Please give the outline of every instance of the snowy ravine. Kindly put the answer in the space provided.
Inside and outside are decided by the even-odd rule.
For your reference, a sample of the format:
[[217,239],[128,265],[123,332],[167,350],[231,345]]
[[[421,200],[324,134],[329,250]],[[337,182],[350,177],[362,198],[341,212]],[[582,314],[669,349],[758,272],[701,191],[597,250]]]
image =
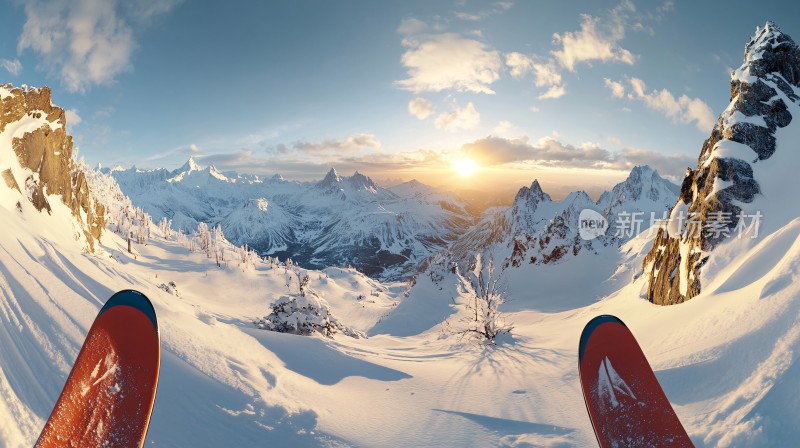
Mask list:
[[[87,220],[53,193],[46,197],[51,211],[36,208],[34,190],[0,182],[0,433],[0,447],[30,447],[34,442],[56,400],[95,314],[114,291],[131,287],[151,297],[158,315],[163,352],[160,383],[146,446],[177,447],[261,446],[336,447],[594,446],[595,440],[580,391],[577,369],[578,338],[586,322],[600,314],[617,314],[633,331],[683,424],[697,447],[793,446],[800,437],[800,362],[800,214],[765,181],[758,205],[780,214],[763,228],[758,238],[717,247],[720,261],[704,271],[703,290],[688,302],[663,308],[644,299],[648,278],[641,276],[597,299],[597,263],[626,260],[623,266],[637,266],[653,242],[646,233],[591,257],[577,257],[554,264],[525,264],[520,273],[538,270],[569,285],[572,299],[568,306],[548,307],[546,294],[521,296],[538,290],[537,278],[525,275],[512,276],[505,319],[514,326],[511,337],[498,346],[480,346],[441,332],[444,319],[457,322],[465,303],[448,265],[440,259],[413,283],[381,283],[355,271],[337,268],[309,271],[310,285],[343,324],[367,334],[368,338],[301,336],[261,330],[253,323],[269,313],[270,304],[287,293],[287,270],[273,263],[255,260],[237,261],[235,248],[220,240],[226,254],[221,266],[203,251],[191,251],[184,237],[165,234],[154,223],[145,244],[134,243],[131,254],[115,227],[142,228],[147,222],[109,176],[85,170],[92,198],[104,208],[106,228],[88,251]],[[0,134],[0,173],[8,167],[18,180],[41,177],[21,165],[11,146],[12,139],[46,126],[66,126],[34,115],[7,124]],[[760,163],[760,181],[773,172],[787,180],[797,164],[780,157],[782,146],[797,142],[798,122],[778,131],[776,156]],[[17,93],[0,86],[0,104]],[[793,115],[799,106],[786,103]]]

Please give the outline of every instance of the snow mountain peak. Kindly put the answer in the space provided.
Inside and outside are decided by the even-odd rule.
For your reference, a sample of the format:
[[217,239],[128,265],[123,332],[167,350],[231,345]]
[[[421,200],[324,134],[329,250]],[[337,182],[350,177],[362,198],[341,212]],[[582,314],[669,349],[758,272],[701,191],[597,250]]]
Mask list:
[[179,172],[183,172],[202,171],[204,168],[195,161],[194,157],[190,157],[186,163],[182,167],[177,170]]
[[338,183],[342,180],[335,169],[336,168],[331,168],[323,179],[318,185],[322,186],[334,184]]
[[192,156],[188,161],[180,168],[172,172],[172,177],[166,181],[171,182],[186,182],[195,184],[195,186],[204,185],[214,181],[229,182],[230,179],[217,170],[215,166],[211,165],[207,167],[203,167],[196,162]]
[[644,263],[644,270],[649,280],[647,296],[654,303],[667,305],[687,301],[701,292],[701,267],[714,264],[713,250],[731,240],[745,223],[745,217],[757,214],[764,216],[765,230],[775,231],[800,214],[795,195],[796,188],[786,185],[796,177],[796,166],[800,162],[794,147],[800,136],[800,128],[792,125],[793,117],[800,112],[800,49],[794,41],[771,21],[762,28],[758,27],[745,46],[743,64],[731,74],[731,93],[729,105],[721,114],[709,137],[703,144],[697,167],[688,171],[683,181],[679,197],[670,213],[674,220],[691,215],[697,217],[704,226],[719,224],[719,231],[694,234],[678,227],[660,230]]
[[781,74],[785,81],[795,86],[800,85],[800,72],[798,68],[800,64],[800,52],[797,45],[789,35],[783,33],[779,27],[772,22],[768,21],[763,28],[757,26],[755,35],[751,37],[745,47],[744,61],[741,67],[734,72],[732,77],[741,79],[751,76],[762,78],[771,73]]
[[370,178],[356,171],[349,177],[339,175],[334,168],[332,168],[323,179],[316,184],[316,188],[329,195],[333,195],[345,200],[361,200],[372,197],[377,194],[393,196],[389,191],[381,188]]
[[517,194],[514,201],[514,207],[522,207],[535,210],[535,209],[540,202],[548,202],[552,201],[551,197],[542,190],[538,180],[534,180],[530,187],[522,187]]

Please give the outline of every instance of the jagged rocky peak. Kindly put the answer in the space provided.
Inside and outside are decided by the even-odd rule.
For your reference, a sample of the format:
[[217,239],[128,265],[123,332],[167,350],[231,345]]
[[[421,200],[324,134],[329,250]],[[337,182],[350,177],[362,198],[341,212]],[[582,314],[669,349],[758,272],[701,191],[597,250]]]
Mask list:
[[800,100],[794,89],[800,85],[800,50],[795,42],[770,21],[762,28],[758,27],[755,34],[745,46],[743,64],[731,74],[731,90],[730,103],[720,116],[709,137],[704,143],[695,169],[689,169],[682,184],[678,201],[672,209],[671,216],[678,214],[690,215],[700,223],[707,223],[721,216],[728,218],[723,223],[727,232],[686,232],[684,227],[673,235],[665,230],[659,231],[651,251],[644,261],[644,270],[649,279],[647,298],[653,302],[664,305],[687,301],[701,292],[700,272],[715,247],[728,238],[739,223],[742,208],[755,201],[763,194],[754,174],[760,162],[774,157],[777,149],[776,131],[789,125],[793,118],[787,103],[797,104]]
[[356,171],[350,179],[352,186],[358,190],[365,190],[373,192],[377,190],[377,186],[371,178],[362,174]]
[[757,26],[755,36],[750,39],[745,47],[744,62],[742,66],[734,72],[733,77],[740,78],[749,76],[764,77],[772,73],[780,74],[784,80],[793,85],[800,86],[800,53],[797,46],[793,40],[771,21],[767,21],[763,28]]
[[538,203],[545,201],[550,201],[552,200],[550,196],[542,190],[538,180],[534,180],[529,188],[524,186],[518,191],[514,201],[514,207],[518,207],[535,208]]
[[[51,91],[49,87],[35,88],[25,86],[17,88],[10,84],[0,85],[0,135],[5,134],[0,142],[8,141],[11,147],[0,147],[0,152],[4,153],[0,158],[0,171],[7,187],[15,189],[30,201],[38,211],[52,213],[49,195],[57,195],[70,209],[82,228],[90,250],[94,250],[94,241],[99,238],[104,225],[104,211],[102,206],[94,201],[84,174],[73,158],[73,138],[66,133],[66,115],[63,109],[54,105],[51,100]],[[17,162],[10,158],[6,151],[13,151]]]
[[604,208],[608,213],[620,205],[635,201],[644,200],[653,202],[664,201],[665,206],[669,207],[671,202],[679,192],[679,187],[666,179],[662,178],[659,173],[648,165],[634,166],[625,181],[618,184],[609,192],[603,192],[597,203]]
[[372,179],[356,171],[351,177],[340,176],[333,167],[323,179],[315,185],[318,188],[328,193],[340,195],[344,198],[348,196],[348,193],[362,192],[371,193],[377,193],[379,188]]
[[186,163],[177,171],[182,172],[202,171],[204,168],[195,161],[194,157],[190,157]]
[[338,183],[342,180],[341,179],[340,177],[335,169],[336,168],[331,168],[323,179],[320,183],[320,185],[329,185],[333,184]]

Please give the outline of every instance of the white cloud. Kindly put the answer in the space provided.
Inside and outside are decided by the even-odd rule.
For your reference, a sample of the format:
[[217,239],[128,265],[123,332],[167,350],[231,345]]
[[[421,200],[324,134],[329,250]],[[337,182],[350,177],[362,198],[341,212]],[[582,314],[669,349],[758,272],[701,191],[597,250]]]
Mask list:
[[121,8],[116,1],[92,0],[59,0],[48,2],[41,0],[25,1],[26,20],[16,48],[20,51],[31,50],[40,56],[40,66],[59,79],[67,89],[73,92],[82,92],[94,85],[112,84],[117,76],[130,70],[132,54],[137,45],[129,20],[143,22],[158,14],[163,14],[176,5],[176,1],[161,3],[148,0],[140,0]]
[[193,143],[189,145],[189,149],[191,153],[197,153],[201,150],[200,149],[196,144]]
[[620,82],[614,81],[608,78],[604,78],[604,82],[606,87],[611,91],[613,97],[620,98],[624,97],[625,89],[624,85]]
[[619,43],[625,36],[628,14],[636,11],[634,6],[629,0],[624,0],[621,4],[611,10],[609,16],[604,19],[587,15],[582,15],[581,30],[573,32],[555,33],[553,37],[555,44],[561,47],[551,53],[561,65],[571,71],[575,70],[576,63],[597,61],[604,62],[614,61],[633,65],[635,57],[629,50],[621,47]]
[[509,67],[511,76],[518,79],[523,77],[532,71],[534,62],[532,58],[518,52],[512,52],[507,54],[506,55],[506,65]]
[[453,132],[459,130],[467,130],[475,128],[480,122],[480,115],[474,106],[470,101],[464,109],[455,107],[452,111],[443,113],[438,116],[435,121],[436,127],[444,130]]
[[531,106],[530,109],[533,112],[539,112],[542,110],[539,107],[535,106]]
[[[535,77],[534,80],[534,84],[538,87],[551,86],[549,87],[559,86],[562,80],[561,73],[557,70],[552,60],[544,64],[533,64],[533,69]],[[561,86],[562,90],[563,86]]]
[[652,91],[648,93],[644,81],[637,78],[630,78],[629,83],[632,91],[627,95],[629,99],[641,101],[649,108],[663,113],[674,122],[686,124],[694,122],[697,128],[704,132],[710,131],[713,127],[716,120],[712,110],[705,102],[698,98],[691,98],[684,94],[677,98],[666,89]]
[[12,60],[4,59],[0,59],[0,67],[4,69],[12,75],[17,76],[22,70],[22,66],[21,62],[17,59]]
[[410,47],[402,56],[402,63],[407,68],[410,78],[395,82],[398,87],[415,93],[444,91],[452,89],[457,91],[493,94],[494,92],[489,86],[499,79],[501,66],[500,56],[498,52],[489,48],[483,42],[466,38],[454,33],[446,33],[430,36],[423,43],[412,39],[403,41]]
[[72,129],[73,128],[81,123],[83,119],[79,115],[77,109],[65,109],[66,120],[68,127]]
[[493,130],[498,134],[504,134],[514,128],[514,126],[510,121],[504,120],[499,122],[497,126]]
[[545,92],[536,97],[538,99],[553,99],[558,98],[566,94],[566,90],[564,86],[556,85],[557,86],[552,86]]
[[566,93],[566,89],[562,82],[562,76],[554,61],[550,60],[545,63],[538,63],[533,59],[535,58],[516,52],[506,54],[506,64],[510,69],[510,74],[515,78],[521,78],[525,76],[529,73],[533,73],[534,79],[534,85],[538,87],[548,87],[547,91],[538,96],[539,99],[557,98],[562,96]]
[[434,113],[434,106],[432,102],[424,98],[420,97],[416,97],[408,103],[408,112],[413,116],[421,120],[423,120],[428,117]]

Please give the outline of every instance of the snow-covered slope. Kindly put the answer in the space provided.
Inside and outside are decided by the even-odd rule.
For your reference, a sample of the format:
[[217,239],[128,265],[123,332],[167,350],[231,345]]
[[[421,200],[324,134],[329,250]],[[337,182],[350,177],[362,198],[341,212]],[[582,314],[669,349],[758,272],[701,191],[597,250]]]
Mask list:
[[[212,226],[221,225],[228,239],[240,245],[247,244],[262,253],[292,259],[305,266],[315,268],[333,265],[345,266],[351,265],[370,275],[385,279],[399,278],[413,272],[418,262],[442,249],[470,224],[471,218],[463,203],[451,196],[429,188],[421,188],[421,194],[412,194],[408,191],[384,189],[359,172],[349,177],[341,176],[333,169],[318,183],[303,183],[287,181],[277,175],[267,179],[233,173],[222,174],[212,166],[204,168],[191,159],[181,168],[172,172],[165,170],[142,171],[135,168],[111,173],[134,203],[152,215],[156,222],[164,217],[171,219],[175,228],[194,230],[200,221]],[[258,203],[270,205],[259,208]]]
[[[794,166],[787,158],[776,161],[785,142],[795,137],[793,125],[777,130],[775,156],[755,163],[759,185],[758,206],[778,217],[763,226],[757,239],[723,241],[713,249],[714,257],[703,269],[703,289],[690,301],[666,308],[647,301],[648,279],[620,269],[640,264],[654,238],[646,233],[624,241],[612,241],[585,257],[586,250],[551,263],[528,263],[506,269],[506,321],[514,326],[510,337],[495,347],[469,343],[442,329],[444,319],[455,325],[468,314],[465,295],[446,256],[433,257],[426,272],[407,284],[382,283],[350,269],[334,268],[308,272],[311,286],[325,300],[342,323],[369,334],[368,338],[301,336],[264,331],[252,323],[268,313],[270,303],[295,289],[292,270],[268,260],[235,261],[240,252],[220,238],[218,247],[227,251],[221,266],[203,251],[190,252],[186,237],[164,234],[154,226],[145,244],[135,244],[132,254],[114,228],[116,219],[111,219],[93,254],[69,230],[81,221],[56,199],[52,215],[21,200],[22,212],[10,198],[25,198],[19,190],[0,184],[0,333],[0,447],[31,447],[54,403],[95,314],[113,292],[127,287],[141,290],[153,300],[160,322],[163,351],[160,385],[146,446],[268,446],[336,447],[591,446],[596,443],[583,402],[576,369],[578,338],[585,323],[599,314],[616,314],[631,328],[696,447],[793,447],[800,436],[800,362],[800,214],[771,177],[786,180]],[[557,205],[536,188],[529,188],[519,202],[537,206],[530,216],[494,208],[494,216],[505,216],[507,227],[482,230],[504,242],[513,226],[540,223],[536,214]],[[93,195],[112,215],[131,206],[108,175],[85,174]],[[615,276],[625,285],[597,299],[598,267],[612,260],[624,260]],[[570,288],[573,302],[550,307],[541,295],[547,284]],[[559,206],[561,213],[587,201],[577,193]],[[617,189],[635,203],[650,189]],[[0,145],[0,161],[14,163],[12,149]],[[507,246],[498,260],[506,260],[514,250]]]

